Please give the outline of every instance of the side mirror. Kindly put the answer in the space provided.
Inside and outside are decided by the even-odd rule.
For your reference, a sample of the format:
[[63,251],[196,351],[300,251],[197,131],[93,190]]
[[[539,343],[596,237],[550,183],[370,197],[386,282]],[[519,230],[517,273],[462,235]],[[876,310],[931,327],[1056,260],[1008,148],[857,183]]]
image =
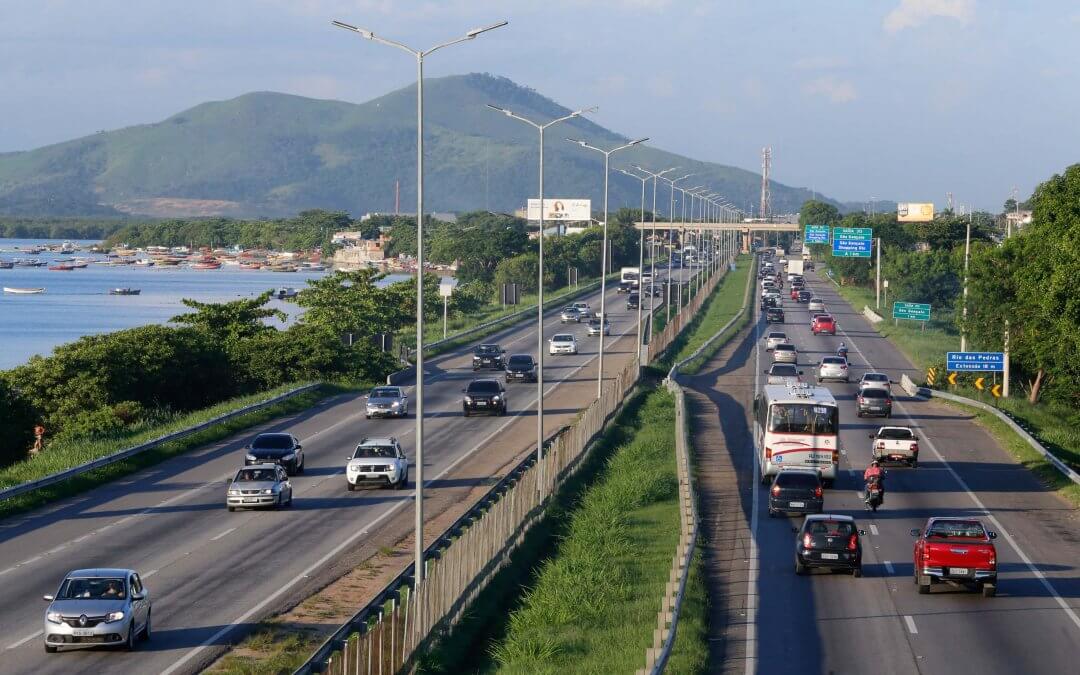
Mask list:
[[50,594],[48,594],[42,596],[44,601],[52,602],[54,600],[54,596]]
[[504,354],[506,353],[506,350],[505,349],[501,349],[501,353]]
[[369,399],[369,395],[363,395],[363,397],[362,398],[366,400]]
[[874,434],[868,434],[868,438],[873,439],[877,436]]
[[799,532],[799,528],[796,526],[791,526],[791,530],[792,532],[797,534]]
[[407,400],[408,398],[408,396],[404,394],[403,393],[402,398],[401,396],[402,400]]
[[805,374],[803,370],[798,370],[800,371],[797,371],[799,375]]
[[764,370],[763,372],[762,370],[763,374],[769,375],[769,371],[768,370]]
[[302,450],[303,448],[301,444],[297,444],[295,448],[297,450]]
[[864,530],[860,529],[859,531],[858,529],[858,534],[861,536],[866,536],[866,532]]
[[131,599],[135,601],[139,601],[145,599],[145,594],[137,592],[131,595]]
[[988,537],[992,540],[996,539],[997,537],[997,533],[993,531],[988,531]]
[[918,529],[911,529],[910,531],[910,535],[914,537],[916,537],[920,536],[920,530]]

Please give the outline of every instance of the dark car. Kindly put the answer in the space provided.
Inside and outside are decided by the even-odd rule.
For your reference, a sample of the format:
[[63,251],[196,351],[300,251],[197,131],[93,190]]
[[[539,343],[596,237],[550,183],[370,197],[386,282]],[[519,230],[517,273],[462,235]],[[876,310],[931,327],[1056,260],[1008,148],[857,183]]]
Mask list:
[[768,513],[771,518],[781,513],[821,513],[823,509],[823,488],[820,473],[816,469],[784,468],[776,475],[769,492]]
[[638,309],[640,301],[640,296],[638,292],[634,292],[629,294],[626,303],[626,310]]
[[503,356],[506,351],[496,344],[482,344],[475,347],[472,362],[472,367],[473,371],[484,369],[491,369],[500,370],[504,369],[504,363]]
[[537,375],[536,364],[532,356],[527,354],[514,354],[509,357],[506,367],[506,379],[508,383],[512,381],[531,382],[537,382]]
[[505,388],[500,381],[493,379],[475,379],[463,391],[463,413],[466,418],[475,412],[489,413],[496,415],[505,415],[507,407]]
[[805,574],[809,568],[815,567],[848,570],[856,577],[862,576],[862,562],[861,537],[866,533],[858,528],[853,518],[845,515],[821,514],[807,516],[801,527],[791,528],[797,535],[795,546],[795,574],[800,575]]
[[767,296],[762,298],[761,303],[761,308],[763,311],[772,308],[778,307],[779,301],[773,296]]
[[287,433],[261,433],[246,448],[245,465],[268,464],[276,464],[284,467],[290,475],[304,472],[304,455],[302,447],[298,439]]
[[797,297],[798,302],[803,303],[808,303],[812,297],[812,292],[808,290],[800,290]]
[[873,415],[887,417],[891,417],[892,407],[892,401],[891,394],[887,389],[871,388],[865,388],[856,395],[856,407],[857,417],[863,417],[869,415]]
[[767,323],[772,323],[776,322],[780,323],[784,323],[785,317],[783,309],[776,307],[771,307],[766,310],[766,317]]

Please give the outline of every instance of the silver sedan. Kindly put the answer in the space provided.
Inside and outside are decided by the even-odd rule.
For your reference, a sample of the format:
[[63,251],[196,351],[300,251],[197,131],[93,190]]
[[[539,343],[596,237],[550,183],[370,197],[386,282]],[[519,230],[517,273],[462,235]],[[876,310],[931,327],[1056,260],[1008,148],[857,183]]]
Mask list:
[[817,379],[819,383],[827,379],[840,380],[846,382],[850,381],[848,362],[846,358],[834,356],[823,358],[819,365],[817,375]]
[[797,364],[798,360],[798,353],[796,348],[793,344],[787,343],[780,343],[775,346],[772,353],[772,359],[774,363],[788,363]]
[[152,603],[149,590],[144,587],[138,573],[129,569],[104,568],[74,570],[66,576],[55,595],[43,596],[50,604],[45,613],[43,637],[45,651],[52,654],[59,649],[113,646],[134,650],[137,638],[149,639],[151,635],[151,617]]
[[274,464],[258,464],[240,468],[228,488],[226,501],[229,512],[239,508],[256,508],[266,506],[274,507],[291,506],[293,493],[285,468]]

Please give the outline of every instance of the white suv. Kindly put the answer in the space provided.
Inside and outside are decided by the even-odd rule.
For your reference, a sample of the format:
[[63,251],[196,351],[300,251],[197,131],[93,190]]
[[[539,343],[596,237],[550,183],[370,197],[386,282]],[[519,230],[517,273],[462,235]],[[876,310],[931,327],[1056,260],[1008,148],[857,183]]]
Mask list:
[[346,476],[348,490],[352,491],[364,483],[374,483],[381,487],[404,488],[408,480],[408,460],[396,438],[392,437],[383,437],[379,438],[364,438],[357,446],[351,455],[347,457]]
[[549,355],[566,354],[578,354],[578,350],[575,338],[573,334],[555,334],[549,341]]

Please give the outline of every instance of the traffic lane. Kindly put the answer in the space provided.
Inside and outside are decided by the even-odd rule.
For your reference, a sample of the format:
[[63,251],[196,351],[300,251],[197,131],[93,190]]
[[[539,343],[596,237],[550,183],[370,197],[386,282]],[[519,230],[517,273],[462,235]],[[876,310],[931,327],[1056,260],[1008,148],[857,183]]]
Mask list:
[[[238,538],[240,536],[232,534],[232,529],[226,530],[214,538],[215,541],[227,535],[228,535],[230,539]],[[209,612],[211,617],[215,616],[215,608],[210,604],[203,603],[203,607]],[[191,635],[197,636],[201,634],[199,631],[184,631],[184,635],[193,636]],[[314,532],[316,530],[303,526],[303,524],[299,524],[298,527],[300,527],[301,531],[310,531]],[[167,646],[163,644],[162,645],[161,640],[156,640],[162,648]],[[247,550],[251,550],[248,545],[244,545],[243,547],[245,551]],[[186,557],[191,555],[194,553],[189,551],[185,553]],[[160,628],[160,620],[155,622]],[[213,507],[219,508],[219,505],[215,503]],[[203,625],[207,624],[204,622],[199,622]],[[161,579],[166,579],[166,577],[162,576]],[[257,555],[254,559],[258,559]]]

